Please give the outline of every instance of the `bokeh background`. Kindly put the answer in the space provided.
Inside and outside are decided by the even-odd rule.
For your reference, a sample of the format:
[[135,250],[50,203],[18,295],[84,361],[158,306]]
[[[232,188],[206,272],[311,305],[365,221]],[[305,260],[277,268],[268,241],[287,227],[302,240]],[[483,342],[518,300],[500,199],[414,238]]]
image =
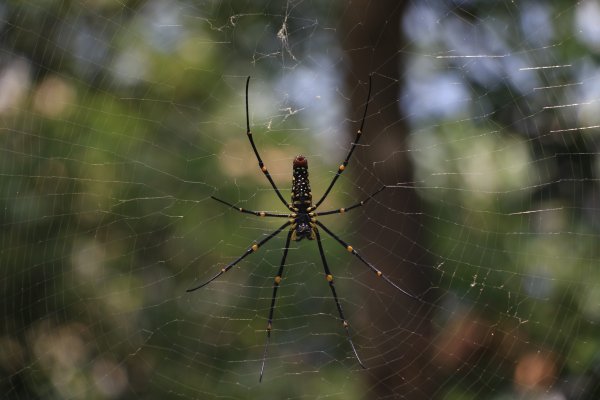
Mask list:
[[[596,0],[330,1],[5,0],[0,6],[0,397],[8,399],[399,399],[596,399],[600,397],[600,149],[600,5]],[[282,211],[274,192],[259,170],[245,134],[244,84],[250,75],[250,119],[256,143],[277,184],[287,197],[291,184],[291,161],[296,154],[308,156],[314,197],[323,192],[349,148],[365,107],[369,74],[374,84],[363,137],[349,165],[322,209],[352,205],[383,185],[391,186],[363,207],[342,215],[324,216],[320,219],[419,300],[410,299],[374,277],[369,270],[323,233],[325,250],[364,370],[354,360],[329,292],[315,242],[292,243],[279,297],[263,382],[258,382],[272,287],[284,245],[283,233],[203,290],[186,294],[276,228],[281,223],[232,211],[209,198],[215,195],[252,210]]]

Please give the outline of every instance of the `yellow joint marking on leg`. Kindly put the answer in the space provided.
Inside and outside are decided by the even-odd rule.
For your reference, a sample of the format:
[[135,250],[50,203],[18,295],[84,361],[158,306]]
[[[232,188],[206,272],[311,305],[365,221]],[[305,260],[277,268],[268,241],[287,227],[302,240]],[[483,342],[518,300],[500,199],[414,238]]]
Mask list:
[[311,218],[316,216],[317,214],[314,212],[309,212],[309,217],[311,217]]
[[312,217],[310,221],[314,223],[316,222],[316,218],[313,217],[313,219]]
[[267,214],[263,211],[262,211],[259,213],[260,217],[263,217]]
[[274,279],[275,284],[278,285],[279,285],[282,279],[281,276],[276,276]]
[[346,168],[345,167],[342,163],[339,167],[339,171],[342,171]]
[[259,247],[258,244],[253,244],[251,247],[252,251],[256,252],[257,251]]
[[357,132],[358,135],[361,135],[362,134],[362,130],[359,129]]
[[242,209],[241,207],[237,209],[241,212],[243,211],[243,208]]
[[266,172],[268,171],[266,166],[263,165],[261,168],[261,169],[264,173],[268,173]]
[[349,246],[348,244],[347,249],[349,252],[353,252],[354,250],[352,246],[350,244]]
[[267,331],[271,331],[272,330],[272,326],[271,322],[269,322],[266,329]]
[[221,272],[225,273],[223,272],[226,272],[226,270],[227,269],[223,268],[222,267]]
[[349,326],[347,322],[347,321],[344,320],[343,322],[343,326],[346,328]]
[[381,277],[383,275],[381,271],[379,271],[378,269],[376,273],[378,277]]
[[345,213],[346,209],[344,208],[340,208],[339,212],[340,210],[340,213]]
[[326,275],[326,279],[328,282],[332,282],[333,280],[333,275],[329,274]]

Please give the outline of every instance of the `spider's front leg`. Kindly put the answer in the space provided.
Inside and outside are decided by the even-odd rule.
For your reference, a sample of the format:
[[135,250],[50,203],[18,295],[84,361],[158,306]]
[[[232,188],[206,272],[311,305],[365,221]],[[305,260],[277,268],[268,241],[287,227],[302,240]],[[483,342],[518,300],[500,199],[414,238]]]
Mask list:
[[315,226],[313,230],[315,234],[318,246],[324,269],[326,279],[328,283],[335,301],[339,316],[342,321],[343,326],[346,332],[347,338],[350,344],[356,358],[359,364],[362,368],[366,368],[359,357],[354,344],[351,338],[349,330],[349,326],[347,321],[345,317],[334,286],[334,279],[332,275],[328,266],[327,261],[323,249],[320,235],[318,230]]
[[277,235],[288,226],[293,222],[289,221],[285,223],[276,230],[260,241],[252,245],[239,257],[234,261],[223,268],[215,275],[207,281],[196,287],[186,290],[187,292],[191,292],[199,289],[207,285],[222,275],[249,255],[257,251],[263,245]]
[[412,298],[417,300],[421,300],[420,298],[408,292],[397,285],[386,276],[376,267],[372,264],[363,258],[354,248],[339,237],[335,234],[319,221],[317,219],[316,224],[337,241],[348,251],[355,256],[373,272],[378,277],[382,279],[386,282],[405,295]]
[[272,328],[272,324],[275,306],[276,298],[279,286],[281,282],[283,274],[284,267],[287,255],[291,238],[294,231],[293,228],[288,232],[285,245],[284,250],[277,275],[274,279],[273,290],[267,326],[266,330],[267,334],[267,337],[263,354],[262,364],[260,372],[259,382],[262,381],[267,353],[268,347],[270,343],[271,334]]

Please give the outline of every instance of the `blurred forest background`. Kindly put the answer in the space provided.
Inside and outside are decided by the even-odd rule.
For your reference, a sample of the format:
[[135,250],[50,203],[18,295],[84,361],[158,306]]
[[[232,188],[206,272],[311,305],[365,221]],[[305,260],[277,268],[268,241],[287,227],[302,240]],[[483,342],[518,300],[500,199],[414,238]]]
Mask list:
[[[0,4],[0,388],[2,399],[271,399],[600,399],[600,112],[600,3],[594,0],[334,1],[6,0]],[[367,369],[361,370],[350,349],[326,284],[315,242],[293,243],[275,311],[274,329],[262,384],[258,380],[273,282],[284,246],[283,234],[209,286],[190,294],[185,292],[216,273],[280,224],[233,211],[209,199],[214,195],[253,210],[284,211],[259,169],[245,134],[244,84],[250,75],[250,122],[262,157],[286,197],[291,186],[291,161],[297,153],[308,156],[314,197],[321,195],[347,152],[364,110],[369,74],[374,84],[361,145],[322,209],[350,206],[385,184],[392,186],[363,208],[321,219],[404,289],[421,297],[416,302],[385,284],[325,234],[324,246],[354,341]]]

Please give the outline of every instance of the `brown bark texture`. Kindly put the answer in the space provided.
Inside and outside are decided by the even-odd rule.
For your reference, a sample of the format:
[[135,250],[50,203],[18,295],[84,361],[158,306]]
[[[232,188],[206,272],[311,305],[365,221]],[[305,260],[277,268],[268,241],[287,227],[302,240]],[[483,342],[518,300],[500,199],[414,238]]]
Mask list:
[[[382,334],[374,337],[373,347],[369,349],[361,348],[363,359],[367,365],[370,389],[365,398],[395,398],[430,399],[435,392],[435,385],[431,383],[432,375],[428,370],[430,356],[429,337],[431,315],[430,298],[426,289],[432,286],[427,273],[428,259],[424,242],[424,230],[421,219],[421,204],[414,189],[398,188],[383,191],[377,199],[381,204],[369,205],[365,236],[376,242],[378,246],[368,246],[362,251],[366,258],[374,260],[390,278],[412,293],[425,296],[421,302],[402,295],[380,282],[369,282],[392,297],[384,308],[377,296],[365,295],[368,321],[361,321],[362,326],[374,325]],[[352,119],[356,120],[364,103],[363,89],[367,85],[357,85],[357,82],[367,82],[369,74],[373,74],[373,92],[363,136],[360,143],[366,147],[357,148],[347,171],[354,174],[352,178],[365,193],[376,190],[379,185],[412,182],[412,169],[406,148],[408,129],[401,114],[399,100],[402,88],[402,59],[406,44],[402,36],[400,25],[407,2],[395,0],[358,0],[347,6],[340,32],[344,53],[348,57],[346,83],[352,99]],[[382,247],[390,251],[381,251]]]

